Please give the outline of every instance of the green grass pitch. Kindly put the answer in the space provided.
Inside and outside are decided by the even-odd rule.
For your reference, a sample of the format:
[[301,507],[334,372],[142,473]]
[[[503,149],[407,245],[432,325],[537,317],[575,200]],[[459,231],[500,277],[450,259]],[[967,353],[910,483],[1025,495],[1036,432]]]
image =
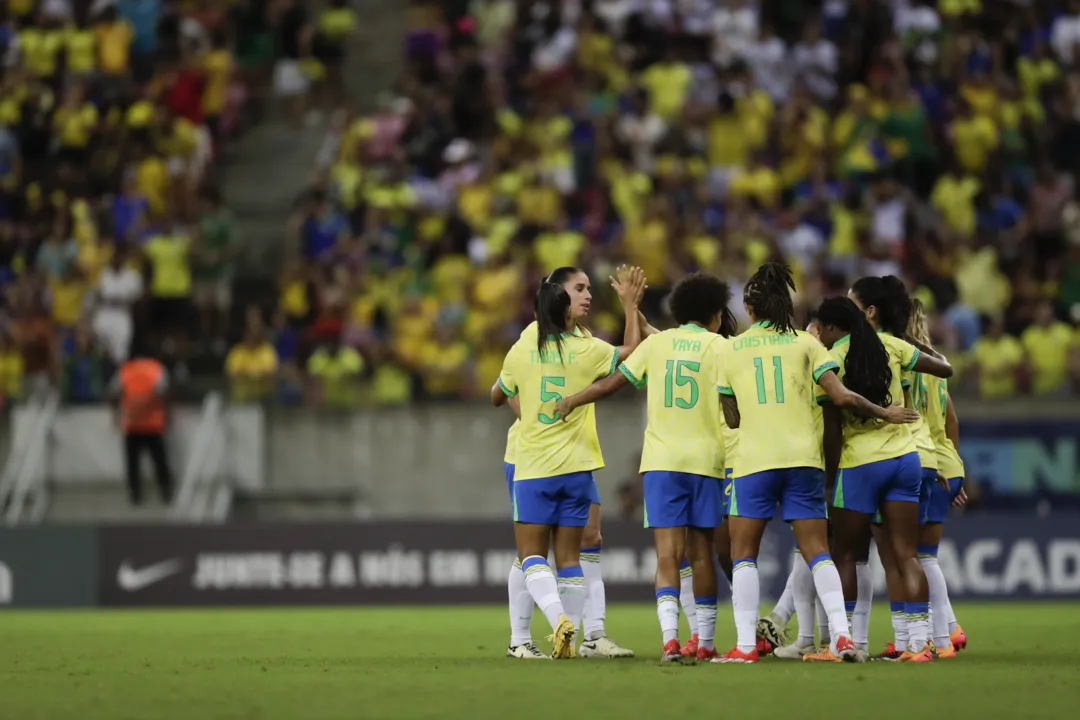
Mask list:
[[[757,666],[660,667],[658,663],[659,630],[652,605],[615,605],[608,608],[608,634],[639,653],[635,660],[516,661],[503,658],[508,636],[506,607],[154,611],[0,612],[0,720],[106,719],[110,720],[394,718],[575,718],[797,718],[850,716],[876,718],[1076,718],[1080,701],[1080,606],[1074,604],[958,605],[957,610],[971,643],[957,660],[920,666],[873,663],[861,665],[811,665],[767,659]],[[872,642],[875,648],[891,636],[887,605],[874,608]],[[735,642],[731,616],[721,611],[718,644],[725,650]],[[547,625],[537,615],[533,635],[542,641]]]

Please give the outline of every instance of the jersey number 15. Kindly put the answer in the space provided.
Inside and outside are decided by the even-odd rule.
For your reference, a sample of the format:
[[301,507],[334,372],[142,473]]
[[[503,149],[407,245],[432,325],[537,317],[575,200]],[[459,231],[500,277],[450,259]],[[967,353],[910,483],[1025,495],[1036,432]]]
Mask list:
[[[695,376],[700,370],[700,363],[695,361],[676,360],[667,360],[666,365],[664,392],[664,407],[669,408],[676,407],[680,409],[690,409],[696,406],[699,398],[699,386]],[[675,398],[675,388],[689,385],[689,400],[679,397]]]

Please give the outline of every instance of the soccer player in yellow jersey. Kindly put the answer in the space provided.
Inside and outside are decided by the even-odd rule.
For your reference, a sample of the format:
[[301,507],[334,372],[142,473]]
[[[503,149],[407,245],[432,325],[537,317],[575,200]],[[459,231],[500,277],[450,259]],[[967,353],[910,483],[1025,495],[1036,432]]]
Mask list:
[[[893,625],[907,628],[908,638],[900,658],[904,661],[929,662],[928,589],[916,552],[921,468],[912,430],[871,423],[826,405],[825,428],[827,468],[836,473],[832,518],[837,559],[844,583],[847,611],[860,626],[857,637],[862,638],[862,623],[869,621],[869,597],[860,596],[857,565],[868,560],[871,519],[879,510],[903,585],[904,610]],[[897,336],[905,334],[911,304],[901,282],[895,278],[866,277],[856,282],[846,300],[837,297],[821,305],[821,338],[841,367],[841,376],[850,388],[879,378],[864,369],[865,356],[878,357],[883,351],[888,359],[887,401],[902,401],[902,373],[913,370],[941,376],[953,374],[949,363],[925,346],[917,347]],[[867,337],[867,327],[876,331]]]
[[[963,503],[966,497],[963,493],[964,465],[958,453],[959,433],[957,418],[948,391],[946,380],[929,375],[918,374],[918,378],[925,398],[925,411],[920,409],[934,445],[938,467],[937,482],[924,482],[921,489],[919,514],[921,524],[917,549],[920,561],[926,575],[930,594],[932,635],[937,659],[951,659],[966,646],[966,634],[956,621],[952,609],[945,578],[938,562],[938,550],[950,506]],[[930,344],[925,308],[920,300],[913,299],[913,310],[908,334],[921,343]]]
[[[614,373],[621,358],[629,357],[640,341],[640,317],[637,310],[645,286],[643,274],[635,268],[626,286],[614,282],[627,314],[627,335],[635,340],[619,349],[597,338],[575,334],[577,319],[586,315],[592,301],[588,276],[575,268],[561,268],[552,273],[539,287],[535,299],[536,338],[520,338],[507,354],[498,382],[492,389],[492,403],[498,407],[517,396],[520,414],[516,445],[513,494],[516,545],[529,592],[553,628],[553,658],[575,657],[574,639],[585,607],[586,583],[580,561],[581,543],[592,505],[599,499],[592,471],[604,467],[592,407],[562,423],[554,407],[560,400],[589,386],[595,379]],[[546,560],[552,543],[558,572],[557,580]]]
[[[588,522],[582,539],[581,562],[586,588],[586,599],[582,624],[584,638],[580,648],[581,657],[626,658],[635,656],[633,651],[622,647],[605,635],[606,596],[601,567],[602,543],[600,529],[600,497],[597,491],[592,500]],[[531,642],[531,622],[534,603],[526,585],[520,559],[515,559],[508,578],[509,613],[511,624],[511,640],[506,653],[507,657],[522,659],[548,658]],[[521,420],[516,420],[508,432],[504,461],[504,476],[508,485],[509,496],[513,504],[517,430]],[[574,283],[581,273],[575,268],[563,268],[552,273],[548,281],[561,281],[568,293],[575,292]],[[633,270],[624,266],[617,270],[617,280],[612,284],[618,293],[620,287],[629,287]],[[588,308],[578,304],[581,315],[574,318],[577,325],[574,334],[584,337],[589,335],[588,329],[579,324],[585,319]],[[521,340],[535,344],[537,336],[537,322],[532,322],[521,334]],[[655,331],[639,315],[639,327],[645,334]],[[520,408],[516,398],[509,401],[516,418],[520,418]],[[628,333],[633,329],[628,325],[628,331],[624,338],[624,344],[629,345],[638,342]],[[637,312],[631,304],[631,312]]]
[[657,559],[656,586],[657,611],[662,633],[661,663],[681,662],[684,656],[679,642],[680,564],[687,557],[691,566],[699,643],[696,660],[715,658],[714,636],[717,610],[717,580],[713,558],[713,534],[723,520],[724,445],[720,442],[725,421],[712,389],[723,339],[734,331],[736,323],[727,306],[731,294],[726,284],[713,275],[695,274],[683,279],[673,290],[670,300],[671,311],[680,327],[648,336],[633,354],[619,366],[619,372],[599,380],[581,392],[563,399],[555,408],[564,421],[571,418],[575,409],[612,395],[627,384],[648,389],[648,420],[640,469],[644,476],[645,527],[653,529]]
[[735,648],[712,662],[753,663],[759,660],[755,633],[760,596],[756,559],[766,523],[776,515],[778,503],[784,520],[792,524],[800,551],[813,572],[816,590],[828,612],[832,643],[829,651],[838,659],[856,660],[857,652],[848,630],[840,578],[829,554],[826,517],[825,480],[821,438],[813,433],[815,388],[819,387],[834,403],[889,422],[912,422],[917,415],[901,406],[883,407],[844,387],[837,378],[837,364],[818,340],[792,327],[794,282],[787,266],[768,262],[750,278],[744,291],[744,305],[754,325],[722,348],[716,382],[728,426],[740,429],[729,517],[733,563],[733,601],[738,640]]

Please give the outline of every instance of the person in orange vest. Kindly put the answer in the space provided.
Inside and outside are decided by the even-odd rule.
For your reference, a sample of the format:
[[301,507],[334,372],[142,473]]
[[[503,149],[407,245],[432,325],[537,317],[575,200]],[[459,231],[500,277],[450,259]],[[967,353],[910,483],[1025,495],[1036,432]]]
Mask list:
[[169,386],[167,369],[149,353],[136,351],[118,370],[110,386],[110,396],[118,412],[118,423],[124,435],[126,476],[130,501],[135,505],[141,504],[142,498],[140,470],[140,462],[143,452],[148,453],[154,466],[156,478],[163,501],[167,503],[171,502],[173,485],[165,447],[165,434],[167,426],[167,413],[166,402]]

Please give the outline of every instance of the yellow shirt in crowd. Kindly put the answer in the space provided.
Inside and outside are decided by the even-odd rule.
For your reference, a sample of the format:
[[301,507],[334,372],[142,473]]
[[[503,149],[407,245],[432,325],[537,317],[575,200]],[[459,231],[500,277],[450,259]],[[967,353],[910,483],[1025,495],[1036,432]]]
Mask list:
[[978,370],[979,390],[980,396],[986,399],[995,399],[1015,396],[1017,389],[1016,373],[1023,361],[1024,350],[1019,340],[1009,335],[1004,335],[997,339],[982,336],[972,348],[972,360]]
[[1068,358],[1070,346],[1072,342],[1072,332],[1069,326],[1061,322],[1055,322],[1046,327],[1033,326],[1024,331],[1021,337],[1021,342],[1028,355],[1028,360],[1032,367],[1034,375],[1033,389],[1036,394],[1054,393],[1065,385],[1068,375]]
[[152,272],[151,291],[153,296],[160,298],[182,298],[191,295],[192,280],[189,253],[191,241],[187,235],[179,234],[160,234],[152,237],[146,244],[144,250],[151,263]]

